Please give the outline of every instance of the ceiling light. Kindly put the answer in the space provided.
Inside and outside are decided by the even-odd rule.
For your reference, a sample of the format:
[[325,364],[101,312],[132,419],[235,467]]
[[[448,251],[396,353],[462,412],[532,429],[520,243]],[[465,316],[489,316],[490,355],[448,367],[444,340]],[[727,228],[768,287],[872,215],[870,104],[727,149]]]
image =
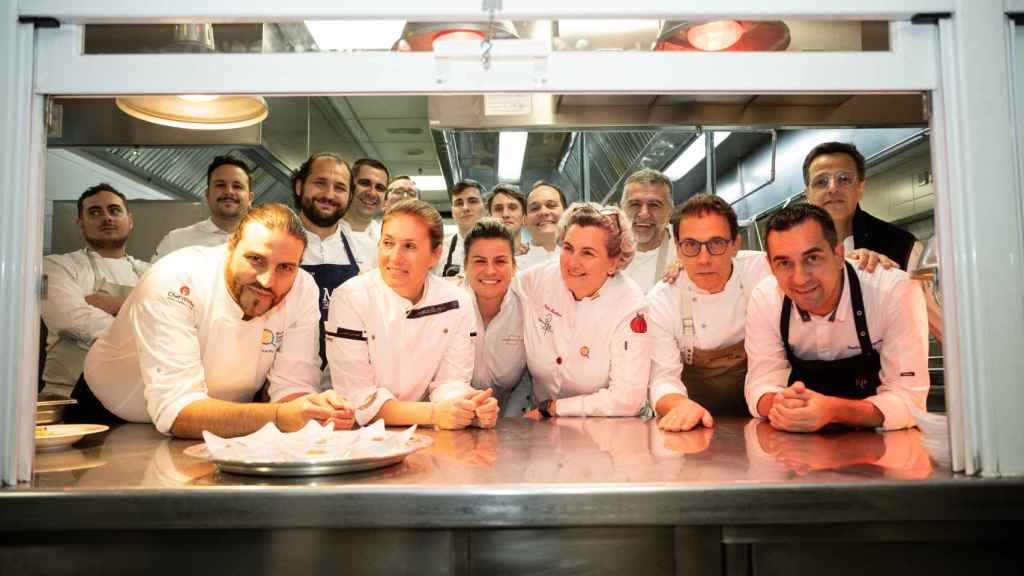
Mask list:
[[[180,96],[166,95],[159,96],[122,97],[116,99],[116,106],[129,115],[144,121],[166,126],[185,129],[212,130],[241,128],[259,123],[269,115],[266,101],[260,96],[212,96],[208,100],[206,95],[184,95]],[[189,96],[202,96],[198,100]]]
[[527,132],[502,131],[499,136],[499,145],[498,176],[501,181],[519,181],[522,169],[528,136]]
[[658,39],[655,44],[655,50],[662,51],[783,51],[790,45],[790,32],[788,27],[783,21],[747,21],[721,20],[709,22],[683,21],[667,21],[663,23]]
[[519,39],[515,26],[510,21],[494,21],[493,23],[483,22],[407,22],[401,35],[401,39],[392,46],[396,50],[425,51],[432,51],[434,42],[438,40],[482,40],[490,34],[493,39]]
[[305,24],[318,47],[322,50],[344,51],[349,50],[389,50],[400,37],[405,26],[405,20],[348,20],[346,21],[306,21]]
[[[663,173],[667,177],[672,181],[676,181],[687,174],[705,158],[706,139],[705,137],[707,133],[702,133],[693,140],[687,147],[672,163]],[[719,146],[722,142],[730,136],[732,132],[722,131],[717,131],[712,133],[714,134],[714,143],[715,147]]]
[[410,177],[418,188],[422,191],[443,191],[447,190],[447,184],[444,176],[438,175],[415,175]]

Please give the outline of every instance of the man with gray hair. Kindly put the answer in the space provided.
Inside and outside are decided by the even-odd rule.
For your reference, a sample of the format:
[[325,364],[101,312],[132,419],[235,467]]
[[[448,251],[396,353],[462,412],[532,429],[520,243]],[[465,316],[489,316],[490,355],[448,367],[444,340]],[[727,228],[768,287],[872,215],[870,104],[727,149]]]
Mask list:
[[674,206],[671,181],[661,172],[647,167],[633,173],[626,179],[621,200],[621,207],[632,222],[632,227],[637,243],[637,251],[633,260],[624,272],[641,286],[645,293],[650,291],[660,279],[665,268],[674,259],[671,236],[668,225]]

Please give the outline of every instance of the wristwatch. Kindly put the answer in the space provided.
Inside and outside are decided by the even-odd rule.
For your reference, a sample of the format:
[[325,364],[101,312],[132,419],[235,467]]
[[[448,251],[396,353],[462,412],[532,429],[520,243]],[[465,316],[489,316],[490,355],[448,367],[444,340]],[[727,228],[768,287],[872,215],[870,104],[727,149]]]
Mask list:
[[552,399],[548,399],[541,402],[538,406],[538,410],[541,416],[546,418],[550,418],[553,416],[550,409],[555,400]]

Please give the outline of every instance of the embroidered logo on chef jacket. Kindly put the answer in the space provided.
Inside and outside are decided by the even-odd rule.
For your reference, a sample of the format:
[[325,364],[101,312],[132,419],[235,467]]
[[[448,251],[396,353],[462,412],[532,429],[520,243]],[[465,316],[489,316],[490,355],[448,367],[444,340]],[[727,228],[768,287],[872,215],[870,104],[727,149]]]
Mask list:
[[511,346],[518,346],[522,344],[524,339],[522,334],[510,334],[502,337],[501,340],[503,344]]
[[542,319],[538,319],[541,325],[542,330],[548,334],[553,334],[552,321],[552,315],[549,313],[546,317]]
[[630,323],[631,330],[635,333],[642,334],[647,332],[647,324],[643,314],[638,313]]
[[168,291],[166,297],[168,301],[186,306],[190,309],[194,309],[194,305],[188,297],[190,293],[190,289],[187,285],[182,285],[178,292]]
[[352,340],[363,341],[368,341],[365,332],[357,330],[347,329],[339,327],[335,332],[328,332],[325,334],[329,337],[335,337]]
[[421,318],[443,313],[450,310],[454,310],[459,308],[459,304],[457,300],[454,300],[444,303],[411,310],[407,312],[406,319],[412,319]]
[[272,353],[277,351],[280,347],[283,340],[284,332],[274,332],[268,329],[263,329],[261,336],[261,351],[265,353]]
[[589,359],[590,355],[590,351],[589,347],[585,346],[584,346],[580,348],[580,355],[584,358],[585,358]]

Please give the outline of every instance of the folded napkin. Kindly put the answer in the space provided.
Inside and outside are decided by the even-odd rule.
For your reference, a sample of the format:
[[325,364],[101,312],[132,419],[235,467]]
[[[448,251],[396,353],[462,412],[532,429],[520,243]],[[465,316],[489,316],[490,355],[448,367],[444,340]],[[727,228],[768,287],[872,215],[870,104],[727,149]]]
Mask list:
[[416,429],[415,425],[400,432],[386,431],[383,421],[379,420],[370,426],[350,431],[334,431],[333,422],[323,425],[311,419],[301,430],[289,433],[281,432],[273,423],[269,423],[256,432],[246,436],[231,438],[222,438],[207,431],[202,432],[205,444],[213,459],[218,460],[278,463],[299,463],[382,457],[406,451]]

